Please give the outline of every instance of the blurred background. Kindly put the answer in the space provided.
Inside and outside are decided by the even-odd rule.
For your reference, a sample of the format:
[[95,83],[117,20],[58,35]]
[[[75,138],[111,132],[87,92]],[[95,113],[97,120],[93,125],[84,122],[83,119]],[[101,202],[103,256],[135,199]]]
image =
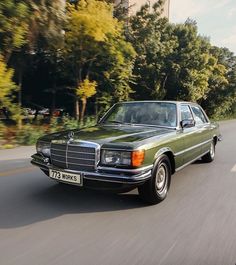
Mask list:
[[54,0],[1,0],[0,5],[0,148],[9,148],[18,145],[29,145],[34,144],[37,138],[46,133],[50,133],[59,130],[92,126],[111,105],[119,101],[136,100],[184,100],[198,102],[212,119],[222,119],[236,116],[236,56],[227,48],[223,48],[212,45],[209,38],[199,34],[196,21],[188,19],[183,23],[174,24],[169,19],[169,9],[172,1],[158,1],[138,2],[125,0],[121,1],[112,1],[84,0],[76,1]]

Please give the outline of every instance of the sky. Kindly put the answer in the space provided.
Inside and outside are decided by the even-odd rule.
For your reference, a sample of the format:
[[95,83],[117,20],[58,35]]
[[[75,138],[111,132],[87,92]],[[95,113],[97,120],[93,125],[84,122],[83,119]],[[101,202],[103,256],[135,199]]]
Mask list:
[[226,47],[230,50],[236,54],[236,0],[170,0],[170,22],[175,23],[183,23],[188,17],[195,20],[198,26],[199,34],[206,36],[210,38],[212,44],[221,47]]

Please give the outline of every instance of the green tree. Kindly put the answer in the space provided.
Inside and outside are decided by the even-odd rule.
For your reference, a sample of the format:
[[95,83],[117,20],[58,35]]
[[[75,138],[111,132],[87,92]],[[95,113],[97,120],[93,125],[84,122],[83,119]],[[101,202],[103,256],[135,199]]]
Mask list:
[[11,56],[14,51],[18,51],[27,41],[27,36],[29,29],[29,8],[27,4],[23,1],[18,2],[13,0],[2,0],[0,3],[0,41],[1,39],[0,46],[0,50],[4,59],[7,64]]
[[[113,92],[115,88],[120,91],[123,86],[123,89],[128,89],[128,84],[131,73],[128,69],[132,67],[130,61],[134,56],[134,52],[131,45],[124,40],[123,33],[123,28],[121,23],[112,16],[112,6],[103,1],[98,1],[94,0],[88,1],[81,0],[77,5],[68,5],[68,17],[65,35],[65,54],[68,64],[68,68],[73,74],[74,87],[77,88],[86,78],[97,81],[99,97],[104,90],[98,88],[105,86],[108,91]],[[75,96],[76,118],[79,119],[81,115],[80,114],[79,99]],[[114,72],[119,69],[123,69],[120,74]],[[126,59],[125,57],[128,53],[132,53]],[[115,66],[117,62],[119,66]],[[130,94],[128,90],[126,94]]]
[[30,8],[30,14],[29,19],[30,31],[28,35],[29,46],[32,52],[36,52],[43,49],[47,51],[49,50],[58,49],[62,45],[64,36],[63,37],[63,32],[65,20],[66,12],[66,4],[64,0],[25,0]]
[[216,61],[214,57],[210,53],[210,43],[207,38],[202,37],[198,35],[197,25],[194,21],[188,20],[183,24],[179,24],[174,26],[173,34],[177,37],[177,46],[173,52],[168,58],[167,70],[169,73],[169,77],[166,83],[167,88],[167,98],[193,101],[198,101],[205,97],[207,92],[209,91],[209,86],[208,82],[212,72],[214,69]]
[[134,73],[137,77],[137,85],[134,86],[138,97],[150,99],[154,98],[165,99],[197,101],[200,102],[207,98],[207,93],[211,90],[209,82],[212,76],[217,75],[217,81],[219,85],[226,81],[224,77],[225,69],[223,65],[219,65],[217,60],[210,51],[211,46],[208,39],[199,35],[196,23],[192,20],[188,20],[183,24],[171,24],[160,16],[162,7],[161,0],[153,6],[154,11],[150,13],[148,5],[142,7],[140,11],[131,20],[130,38],[135,49],[138,55],[135,62]]
[[166,82],[169,76],[166,66],[168,57],[178,45],[176,36],[173,33],[173,27],[168,23],[167,19],[161,17],[162,2],[160,1],[154,5],[152,13],[150,9],[149,5],[144,5],[139,12],[135,16],[131,18],[128,38],[134,47],[137,54],[135,62],[133,74],[136,76],[136,83],[132,87],[135,91],[135,99],[151,99],[156,98],[163,99],[166,94]]
[[210,89],[205,100],[202,101],[202,105],[207,111],[209,115],[218,118],[222,117],[226,115],[232,115],[233,107],[236,102],[236,56],[230,51],[226,48],[220,48],[213,46],[210,51],[213,56],[217,59],[217,63],[215,68],[211,76],[209,81],[209,85]]
[[[24,76],[31,67],[38,68],[43,62],[47,68],[50,63],[49,75],[51,74],[53,80],[48,90],[52,95],[52,105],[54,105],[57,89],[57,78],[60,71],[58,65],[58,61],[60,61],[60,49],[62,48],[63,40],[63,32],[65,13],[65,5],[64,1],[60,0],[47,1],[43,0],[25,0],[23,1],[28,7],[28,11],[27,22],[30,29],[27,34],[25,41],[22,47],[12,54],[12,59],[10,62],[11,66],[15,68],[15,79],[19,87],[19,93],[18,98],[19,106],[21,106],[24,98],[22,94],[22,85]],[[19,120],[19,127],[21,123]]]
[[[67,59],[70,63],[71,68],[73,72],[73,76],[75,87],[79,87],[81,82],[87,77],[90,78],[91,67],[95,62],[100,52],[100,47],[106,43],[108,39],[108,35],[117,35],[121,30],[117,21],[112,16],[112,7],[105,2],[93,0],[87,2],[82,0],[76,6],[69,4],[68,7],[68,18],[65,36],[65,50]],[[79,103],[78,96],[75,99],[75,108],[76,118],[80,119]]]
[[93,70],[99,83],[97,97],[97,105],[99,108],[99,113],[103,112],[110,106],[116,102],[121,101],[125,101],[131,99],[134,92],[131,87],[132,82],[134,82],[133,69],[134,61],[136,54],[131,44],[125,40],[124,36],[120,35],[122,36],[114,38],[110,37],[108,43],[104,45],[98,57],[98,63],[94,65],[94,69]]
[[13,110],[14,108],[13,99],[14,101],[14,94],[17,90],[17,86],[15,84],[12,80],[14,72],[13,69],[8,69],[2,57],[0,57],[0,105],[5,107],[10,110]]
[[80,83],[80,84],[76,90],[76,95],[80,98],[82,102],[81,119],[82,123],[84,121],[84,117],[87,101],[87,99],[95,95],[96,93],[96,89],[97,85],[96,81],[91,81],[87,78]]
[[28,35],[28,44],[25,48],[23,55],[27,54],[30,62],[29,67],[33,67],[36,69],[42,67],[43,64],[48,70],[49,85],[44,90],[52,95],[52,99],[51,110],[55,109],[56,99],[56,95],[61,89],[61,87],[58,87],[58,83],[63,75],[62,71],[64,70],[62,66],[63,57],[62,52],[64,41],[64,30],[66,14],[66,4],[64,0],[25,0],[28,4],[30,8],[31,12],[30,19],[30,31]]

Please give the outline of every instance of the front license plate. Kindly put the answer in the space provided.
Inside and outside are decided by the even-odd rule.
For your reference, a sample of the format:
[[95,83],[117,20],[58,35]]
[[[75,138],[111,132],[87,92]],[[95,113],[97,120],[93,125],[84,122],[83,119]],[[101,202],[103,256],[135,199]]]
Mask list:
[[82,186],[82,178],[80,174],[66,173],[68,172],[59,171],[50,169],[49,172],[49,176],[54,179],[61,181],[67,182],[70,183],[74,183],[78,185]]

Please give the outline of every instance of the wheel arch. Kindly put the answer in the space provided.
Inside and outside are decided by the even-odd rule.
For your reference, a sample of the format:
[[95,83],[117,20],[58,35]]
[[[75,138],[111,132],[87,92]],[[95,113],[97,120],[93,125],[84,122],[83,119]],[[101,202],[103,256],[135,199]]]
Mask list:
[[164,154],[165,155],[169,158],[171,166],[171,173],[174,174],[175,172],[175,160],[173,150],[172,152],[171,148],[167,147],[163,147],[165,148],[162,148],[159,150],[158,151],[155,155],[154,158],[154,164],[155,162],[158,158],[159,157]]
[[218,138],[215,134],[213,137],[214,144],[216,145],[218,141]]

